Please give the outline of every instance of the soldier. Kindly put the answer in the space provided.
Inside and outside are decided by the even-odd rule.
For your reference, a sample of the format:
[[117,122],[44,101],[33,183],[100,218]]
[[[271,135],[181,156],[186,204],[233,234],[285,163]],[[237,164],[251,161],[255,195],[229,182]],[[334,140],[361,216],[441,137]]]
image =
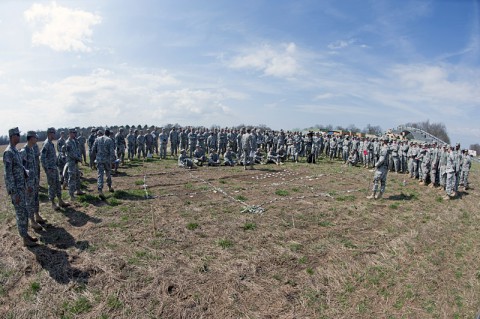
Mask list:
[[335,158],[337,146],[337,141],[336,137],[332,137],[329,142],[329,159],[332,160]]
[[428,178],[430,174],[431,164],[431,157],[429,149],[427,144],[426,143],[423,147],[422,154],[423,154],[422,161],[422,178],[419,184],[420,185],[427,185],[428,182]]
[[225,153],[226,151],[228,138],[226,130],[225,130],[222,128],[218,134],[217,136],[218,144],[218,151],[221,153]]
[[460,181],[459,185],[463,185],[464,186],[464,190],[468,190],[469,188],[468,180],[469,172],[471,168],[471,157],[469,154],[467,149],[465,149],[464,151],[463,149],[462,169],[460,176]]
[[29,235],[28,232],[28,214],[26,198],[26,181],[27,173],[22,163],[22,160],[16,146],[20,140],[20,133],[17,127],[9,130],[9,144],[3,154],[4,174],[4,178],[8,194],[11,198],[12,203],[15,209],[17,226],[19,233],[23,240],[23,244],[26,246],[35,246],[38,239]]
[[69,128],[69,137],[65,144],[65,152],[67,159],[67,168],[69,177],[68,178],[68,184],[69,194],[72,201],[76,197],[73,195],[81,195],[85,194],[81,189],[80,177],[80,173],[78,163],[82,161],[79,149],[76,140],[77,129],[73,128]]
[[124,164],[124,157],[126,145],[124,133],[124,129],[122,128],[120,128],[118,133],[117,133],[114,138],[115,140],[116,152],[116,156],[121,162],[123,166]]
[[455,147],[454,153],[455,161],[455,175],[454,192],[458,194],[458,189],[460,181],[460,175],[462,170],[463,156],[463,155],[460,148],[460,144],[458,142]]
[[112,164],[115,160],[115,156],[113,143],[112,139],[107,136],[103,134],[103,132],[100,128],[97,133],[98,136],[94,143],[93,147],[96,154],[97,168],[98,169],[97,182],[99,197],[103,200],[105,199],[105,195],[103,194],[104,178],[104,173],[106,173],[107,179],[107,184],[110,192],[114,192],[112,185],[112,181],[111,174]]
[[[153,140],[153,147],[156,155],[158,156],[159,154],[159,147],[157,130],[156,127],[151,133]],[[153,153],[152,154],[153,156]]]
[[[97,129],[93,128],[91,129],[91,133],[88,138],[87,142],[89,150],[89,165],[90,169],[93,169],[95,165],[95,157],[92,151],[93,147],[93,144],[96,138],[96,130]],[[59,154],[61,151],[60,149]]]
[[[57,169],[57,157],[54,144],[52,142],[55,138],[56,133],[55,128],[47,128],[47,139],[44,141],[41,152],[41,162],[47,178],[49,199],[52,204],[52,208],[55,210],[59,210],[59,206],[62,207],[66,207],[69,205],[63,201],[61,195],[61,187],[59,177],[59,173]],[[59,198],[58,199],[58,206],[55,202],[55,197]]]
[[227,133],[227,139],[228,147],[229,147],[233,150],[231,151],[237,153],[237,135],[236,130],[232,129]]
[[234,166],[235,164],[235,154],[232,149],[231,147],[228,147],[226,153],[225,151],[223,158],[225,167],[226,166]]
[[207,161],[206,154],[205,156],[205,152],[203,149],[200,145],[197,145],[196,148],[195,152],[193,154],[193,162],[198,166],[203,166],[203,163]]
[[[375,164],[375,169],[373,185],[372,194],[366,198],[368,199],[381,199],[385,190],[388,171],[389,152],[388,143],[385,139],[383,142],[383,146],[380,153],[380,158]],[[380,192],[377,194],[379,187],[380,183]]]
[[65,144],[66,142],[65,138],[65,134],[64,131],[61,131],[60,133],[60,137],[57,142],[57,152],[61,152],[62,148]]
[[87,164],[86,151],[85,142],[86,144],[86,139],[83,135],[82,131],[80,131],[79,135],[77,138],[80,153],[83,161],[86,166]]
[[37,142],[37,136],[35,131],[27,131],[27,143],[20,152],[25,168],[28,172],[26,180],[26,205],[31,225],[34,230],[42,230],[42,227],[37,223],[44,223],[45,221],[39,214],[39,189],[38,158],[35,154],[33,147]]
[[448,200],[456,196],[456,194],[454,190],[455,184],[455,173],[456,175],[455,168],[456,170],[454,149],[452,146],[448,147],[448,152],[446,158],[446,183],[445,187],[446,195],[443,199]]
[[153,147],[154,140],[150,130],[147,130],[145,135],[145,140],[146,150],[147,154],[149,154],[153,155],[154,153],[154,145]]
[[178,152],[179,138],[179,134],[175,126],[173,126],[169,134],[170,145],[170,149],[171,157],[177,156],[178,155],[177,150]]
[[180,154],[180,155],[178,158],[178,166],[180,167],[192,169],[193,167],[193,162],[187,155],[185,149],[181,149]]
[[439,185],[438,189],[444,190],[445,189],[447,176],[446,169],[447,162],[448,152],[447,148],[448,146],[444,144],[441,151],[440,150],[439,169]]
[[131,128],[130,127],[129,133],[126,138],[127,140],[127,157],[129,161],[133,160],[135,155],[135,144],[136,138],[134,134],[134,130]]
[[145,144],[146,139],[144,135],[143,134],[143,130],[140,130],[136,140],[137,142],[137,157],[139,160],[141,155],[144,159],[146,157],[146,153]]
[[189,156],[192,157],[195,151],[197,143],[197,135],[195,131],[196,130],[192,128],[190,133],[188,135],[188,140]]
[[434,142],[430,151],[431,162],[430,175],[431,184],[428,186],[432,188],[437,187],[439,178],[438,170],[439,168],[440,154],[439,149],[436,144],[436,142]]
[[399,152],[400,148],[397,142],[397,140],[393,140],[393,142],[391,146],[391,151],[393,163],[393,169],[397,175],[400,170],[400,163]]
[[243,153],[243,161],[245,171],[247,168],[247,163],[249,163],[251,170],[252,168],[253,170],[254,160],[251,155],[253,149],[252,146],[252,139],[251,130],[249,127],[244,134],[242,136],[242,141],[241,141]]
[[160,151],[160,155],[159,155],[161,159],[166,159],[167,151],[168,139],[168,135],[165,131],[165,129],[162,129],[161,132],[160,136],[159,134]]
[[212,148],[209,153],[208,162],[208,166],[219,166],[220,164],[220,159],[218,154],[214,147]]
[[181,130],[179,129],[180,130],[179,137],[179,148],[184,150],[188,148],[188,134],[186,129]]
[[207,146],[210,150],[211,151],[213,149],[217,150],[217,139],[218,133],[216,134],[213,130],[208,137],[207,140]]

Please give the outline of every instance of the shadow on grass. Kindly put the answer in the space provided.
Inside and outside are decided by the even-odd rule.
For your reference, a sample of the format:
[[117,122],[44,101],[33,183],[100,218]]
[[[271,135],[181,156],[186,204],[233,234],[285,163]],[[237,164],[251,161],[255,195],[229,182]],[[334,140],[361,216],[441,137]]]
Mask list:
[[140,200],[144,200],[148,199],[145,196],[145,191],[142,189],[135,189],[131,190],[127,190],[129,191],[121,190],[115,191],[112,196],[113,198],[118,199],[129,200],[136,201]]
[[47,245],[51,245],[57,248],[62,249],[66,249],[72,247],[76,248],[83,251],[87,249],[91,245],[89,245],[88,241],[75,241],[74,237],[62,227],[57,226],[49,224],[46,224],[44,230],[36,232],[40,237],[40,241]]
[[68,221],[71,225],[75,227],[79,227],[83,226],[89,222],[91,222],[97,224],[101,222],[103,220],[98,218],[89,216],[89,215],[81,211],[79,211],[72,207],[67,207],[63,212],[63,214],[67,217]]
[[417,198],[418,197],[414,194],[411,194],[407,195],[403,193],[396,195],[390,195],[390,196],[385,198],[385,199],[392,200],[397,200],[395,201],[402,200],[412,200]]
[[42,268],[49,272],[50,277],[60,284],[67,284],[72,281],[84,284],[87,284],[90,274],[88,271],[83,271],[79,269],[72,267],[69,261],[69,256],[65,251],[61,250],[52,249],[44,245],[37,246],[28,248],[35,256]]

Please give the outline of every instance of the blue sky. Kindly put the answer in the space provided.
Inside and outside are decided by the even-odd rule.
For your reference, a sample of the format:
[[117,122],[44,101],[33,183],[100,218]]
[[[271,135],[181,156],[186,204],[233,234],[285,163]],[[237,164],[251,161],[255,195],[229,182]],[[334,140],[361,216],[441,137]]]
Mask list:
[[249,0],[240,1],[214,0],[135,0],[32,1],[1,0],[0,8],[0,127],[6,133],[9,127],[19,126],[20,130],[45,129],[50,126],[161,125],[172,123],[209,126],[214,125],[265,124],[274,129],[306,128],[317,124],[364,127],[369,124],[388,129],[407,122],[431,121],[444,123],[453,142],[460,142],[465,146],[480,142],[480,4],[478,0],[393,1]]

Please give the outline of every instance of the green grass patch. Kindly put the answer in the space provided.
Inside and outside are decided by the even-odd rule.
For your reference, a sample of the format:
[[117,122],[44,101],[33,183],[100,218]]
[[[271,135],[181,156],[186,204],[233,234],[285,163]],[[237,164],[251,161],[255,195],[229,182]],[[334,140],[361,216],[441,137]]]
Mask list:
[[84,296],[80,296],[79,298],[72,303],[68,302],[63,302],[64,315],[76,315],[88,312],[92,309],[92,305],[90,301]]
[[144,185],[144,180],[136,180],[135,183],[135,185],[140,186],[140,185]]
[[234,198],[237,200],[241,201],[245,201],[248,199],[244,196],[242,195],[238,195]]
[[353,195],[344,195],[342,196],[337,196],[335,199],[338,201],[355,201],[356,197]]
[[293,242],[289,244],[289,247],[291,251],[295,252],[300,251],[303,246],[299,243]]
[[221,239],[218,242],[218,244],[221,248],[225,249],[229,248],[233,246],[233,242],[231,240],[227,239]]
[[243,229],[245,231],[251,230],[255,230],[257,226],[256,227],[256,223],[248,222],[244,224]]
[[275,193],[276,195],[281,196],[288,196],[289,194],[290,193],[286,190],[280,189],[278,190],[276,190]]
[[399,204],[397,203],[392,203],[394,204],[390,204],[389,207],[391,209],[398,209],[399,208]]
[[190,222],[192,223],[188,223],[186,226],[187,229],[190,230],[194,230],[198,228],[199,226],[199,224],[195,222]]
[[114,207],[115,206],[119,206],[121,204],[121,200],[120,202],[117,198],[113,197],[109,199],[108,202],[109,205]]
[[117,296],[111,295],[109,295],[107,299],[107,305],[110,309],[115,310],[119,309],[123,307],[123,303],[119,300]]

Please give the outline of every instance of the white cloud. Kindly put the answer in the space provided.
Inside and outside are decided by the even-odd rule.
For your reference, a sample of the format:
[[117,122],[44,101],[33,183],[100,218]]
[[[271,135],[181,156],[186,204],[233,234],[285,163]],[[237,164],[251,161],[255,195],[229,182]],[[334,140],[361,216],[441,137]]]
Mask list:
[[76,9],[59,6],[53,1],[50,5],[34,4],[24,12],[25,19],[33,25],[37,30],[32,33],[32,45],[45,45],[56,51],[71,51],[90,52],[91,48],[89,45],[93,32],[92,27],[101,22],[101,17],[93,13]]
[[245,68],[248,69],[252,69],[263,72],[265,75],[277,77],[289,77],[293,76],[299,72],[299,65],[297,61],[297,49],[295,43],[289,43],[287,44],[283,44],[281,49],[275,49],[268,45],[264,45],[260,48],[256,49],[251,53],[235,57],[231,62],[229,66],[232,68],[241,69]]

